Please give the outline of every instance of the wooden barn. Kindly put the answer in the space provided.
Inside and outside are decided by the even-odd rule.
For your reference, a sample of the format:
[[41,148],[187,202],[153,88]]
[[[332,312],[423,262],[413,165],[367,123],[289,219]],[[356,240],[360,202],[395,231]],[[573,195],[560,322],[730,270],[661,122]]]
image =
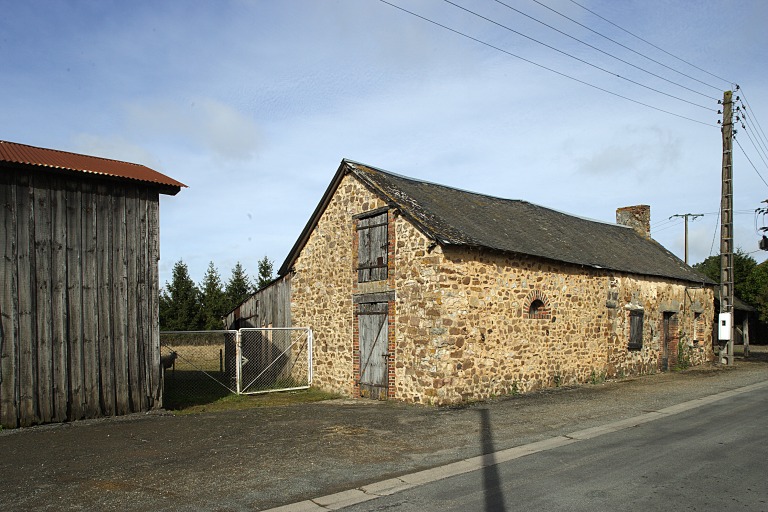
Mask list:
[[2,265],[0,294],[0,424],[5,428],[145,411],[162,405],[158,322],[159,194],[176,195],[185,185],[145,166],[102,158],[0,141],[0,258]]

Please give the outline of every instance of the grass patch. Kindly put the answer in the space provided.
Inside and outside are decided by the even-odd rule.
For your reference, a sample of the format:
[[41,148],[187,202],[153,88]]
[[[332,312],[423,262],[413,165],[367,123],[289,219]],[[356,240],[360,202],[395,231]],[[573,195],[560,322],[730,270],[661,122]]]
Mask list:
[[215,412],[250,409],[264,407],[282,406],[315,402],[341,398],[337,394],[325,392],[315,388],[310,388],[306,390],[286,391],[255,395],[241,395],[229,394],[209,403],[193,405],[176,410],[176,414],[193,414],[207,412]]

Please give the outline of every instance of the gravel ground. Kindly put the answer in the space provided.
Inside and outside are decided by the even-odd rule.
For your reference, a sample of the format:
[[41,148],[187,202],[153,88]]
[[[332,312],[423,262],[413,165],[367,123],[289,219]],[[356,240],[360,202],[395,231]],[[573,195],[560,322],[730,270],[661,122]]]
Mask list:
[[323,495],[477,455],[492,450],[499,450],[642,414],[692,399],[768,380],[768,354],[763,346],[750,360],[738,358],[734,367],[707,367],[571,388],[561,388],[478,403],[459,408],[438,408],[361,400],[334,400],[309,404],[179,416],[161,412],[0,432],[0,510],[259,510]]

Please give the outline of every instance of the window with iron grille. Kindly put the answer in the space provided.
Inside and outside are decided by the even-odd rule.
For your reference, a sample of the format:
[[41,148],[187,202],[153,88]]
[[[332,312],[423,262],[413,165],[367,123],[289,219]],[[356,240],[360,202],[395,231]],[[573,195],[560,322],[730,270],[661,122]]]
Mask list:
[[358,282],[365,282],[386,280],[388,275],[387,271],[388,257],[388,216],[387,211],[358,219],[357,225],[358,241]]
[[638,350],[642,349],[643,339],[643,326],[644,310],[632,310],[629,315],[630,327],[630,337],[628,347],[631,350]]

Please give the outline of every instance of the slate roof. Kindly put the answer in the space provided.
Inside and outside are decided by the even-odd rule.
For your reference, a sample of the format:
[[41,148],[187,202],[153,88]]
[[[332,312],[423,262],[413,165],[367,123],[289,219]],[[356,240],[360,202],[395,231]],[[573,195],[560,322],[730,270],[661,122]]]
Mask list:
[[670,278],[689,282],[713,284],[710,280],[696,271],[655,241],[647,239],[628,227],[581,218],[528,202],[494,197],[409,178],[360,163],[345,159],[310,221],[280,270],[282,276],[288,271],[344,175],[352,174],[396,209],[427,236],[443,247],[456,246],[479,248],[543,258],[577,265],[643,275]]
[[145,166],[127,162],[39,147],[0,140],[0,162],[20,165],[46,168],[50,170],[60,170],[134,180],[162,186],[164,193],[176,194],[184,184]]

